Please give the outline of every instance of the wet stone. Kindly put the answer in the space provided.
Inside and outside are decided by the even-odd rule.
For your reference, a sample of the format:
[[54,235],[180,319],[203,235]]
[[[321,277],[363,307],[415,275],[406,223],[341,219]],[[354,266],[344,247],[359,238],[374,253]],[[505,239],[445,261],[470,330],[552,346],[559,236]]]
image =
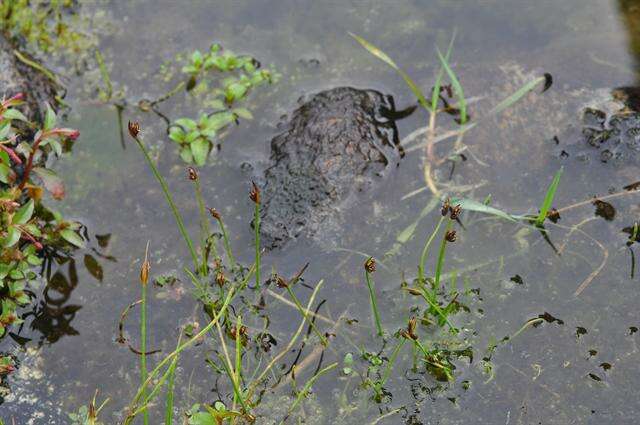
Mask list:
[[270,165],[264,173],[264,200],[261,217],[261,231],[263,246],[268,249],[280,247],[288,241],[301,235],[312,236],[322,227],[322,231],[339,226],[341,212],[353,196],[374,186],[386,169],[398,164],[402,154],[394,121],[395,108],[392,97],[373,90],[363,90],[347,87],[340,87],[318,93],[301,105],[293,114],[281,133],[271,141]]
[[626,109],[616,112],[607,114],[606,112],[592,108],[587,108],[583,110],[582,125],[579,131],[570,131],[568,135],[559,137],[560,142],[557,153],[558,158],[565,160],[571,157],[583,163],[596,162],[618,166],[624,164],[635,164],[640,150],[640,113]]

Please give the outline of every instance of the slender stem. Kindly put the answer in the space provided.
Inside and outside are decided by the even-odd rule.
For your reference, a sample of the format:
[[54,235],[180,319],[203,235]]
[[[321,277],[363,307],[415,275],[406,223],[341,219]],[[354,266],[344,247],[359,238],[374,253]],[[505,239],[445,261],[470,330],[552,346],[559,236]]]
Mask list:
[[383,330],[377,304],[373,281],[371,278],[370,273],[365,269],[365,273],[366,281],[368,286],[370,297],[371,306],[373,313],[375,325],[379,336],[383,336]]
[[418,277],[420,282],[423,283],[425,282],[425,265],[430,247],[437,234],[440,227],[445,219],[445,217],[441,217],[436,227],[427,240],[423,248],[418,267]]
[[[206,211],[199,178],[194,179],[196,198],[198,205],[200,219],[201,235],[202,264],[201,267],[201,275],[206,276],[208,272],[208,258],[207,241],[210,234],[209,221]],[[214,253],[214,257],[217,256],[217,250],[215,244],[211,245]]]
[[221,217],[220,217],[218,218],[217,218],[223,237],[223,239],[224,247],[230,262],[231,262],[232,270],[236,268],[236,263],[230,244],[227,231]]
[[[235,346],[236,350],[235,363],[235,379],[236,385],[240,390],[240,385],[242,381],[242,336],[241,332],[242,324],[241,316],[237,317],[236,325]],[[241,402],[244,407],[245,403],[240,395],[240,391],[238,391],[238,395],[234,393],[234,405],[237,397]],[[233,423],[235,423],[235,419],[234,417]]]
[[303,307],[299,301],[297,297],[290,287],[290,285],[287,285],[286,288],[295,305],[300,313],[307,321],[320,340],[322,345],[326,347],[328,344],[326,337],[319,331],[315,325],[314,320],[308,316],[307,311]]
[[255,277],[256,287],[259,288],[261,283],[260,272],[261,263],[260,240],[260,203],[256,201],[255,206],[254,217],[255,239],[255,254],[256,272]]
[[440,280],[442,271],[444,264],[446,249],[447,242],[446,237],[447,232],[450,230],[453,222],[453,220],[449,219],[445,229],[445,233],[442,238],[436,266],[435,275],[434,289],[439,288]]
[[27,163],[24,169],[24,173],[22,181],[19,186],[20,191],[24,188],[29,179],[31,171],[33,167],[33,160],[36,153],[43,139],[44,131],[34,143],[31,150]]
[[283,425],[288,417],[295,409],[311,388],[312,386],[319,377],[324,374],[335,368],[339,363],[335,362],[331,364],[320,370],[306,382],[302,389],[297,393],[296,399],[293,403],[288,410],[287,415],[280,423],[280,425]]
[[[302,333],[306,319],[304,317],[298,328],[289,342],[278,355],[275,356],[269,363],[256,379],[251,382],[247,391],[246,399],[250,400],[256,388],[277,362],[291,350],[300,334]],[[306,310],[310,310],[310,308],[313,304],[316,295],[324,281],[320,280],[314,289],[307,304]]]
[[[178,356],[173,358],[173,359],[169,367],[168,374],[169,372],[169,380],[167,388],[166,406],[165,413],[165,425],[172,425],[173,421],[174,390],[175,376],[175,370],[177,366]],[[180,334],[177,345],[180,346],[182,334]]]
[[406,340],[402,338],[397,345],[392,353],[382,378],[380,382],[380,386],[383,386],[385,384],[389,377],[393,368],[393,366],[401,348],[402,348]]
[[[147,369],[146,358],[147,354],[146,343],[147,338],[146,333],[146,307],[147,287],[146,283],[142,283],[142,293],[141,297],[142,301],[141,306],[141,319],[140,317],[141,325],[141,351],[142,353],[140,357],[141,379],[141,386],[145,383],[147,379]],[[148,425],[149,419],[148,415],[148,411],[145,409],[143,413],[143,421],[144,425]],[[145,393],[143,390],[142,397],[145,397]]]
[[193,344],[209,332],[215,326],[226,311],[229,305],[237,293],[236,289],[244,286],[251,276],[255,268],[254,264],[243,281],[235,284],[231,288],[226,297],[219,311],[205,327],[194,336],[181,345],[159,362],[156,366],[148,375],[146,380],[141,386],[132,400],[127,411],[134,413],[130,413],[125,421],[125,424],[131,423],[136,413],[133,409],[142,396],[143,392],[160,370],[163,367],[184,350]]
[[133,137],[142,152],[156,179],[160,185],[167,201],[173,213],[175,220],[184,239],[187,245],[191,255],[195,270],[198,270],[198,258],[192,242],[185,227],[183,220],[175,204],[166,182],[159,172],[157,168],[139,137]]

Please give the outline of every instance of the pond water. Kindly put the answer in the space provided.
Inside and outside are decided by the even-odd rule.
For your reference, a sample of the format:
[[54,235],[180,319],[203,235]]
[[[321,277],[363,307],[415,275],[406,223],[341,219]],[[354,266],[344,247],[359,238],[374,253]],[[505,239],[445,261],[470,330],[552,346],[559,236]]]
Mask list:
[[[427,373],[412,371],[413,353],[406,344],[385,387],[389,396],[377,404],[360,384],[369,364],[357,354],[361,351],[390,354],[389,346],[374,337],[363,264],[368,255],[382,262],[374,275],[383,323],[390,333],[404,327],[419,299],[404,294],[400,284],[413,278],[424,241],[439,219],[438,207],[421,215],[434,196],[423,188],[423,150],[412,151],[371,190],[361,194],[346,212],[340,229],[299,239],[263,256],[263,277],[274,267],[284,276],[292,276],[308,261],[305,284],[325,281],[317,299],[323,302],[319,312],[332,319],[345,318],[337,329],[318,321],[322,330],[337,334],[321,357],[310,343],[301,349],[300,359],[312,356],[296,377],[300,387],[317,368],[338,361],[339,367],[320,377],[296,418],[304,423],[511,424],[636,423],[640,408],[635,388],[638,378],[638,277],[634,270],[636,245],[626,246],[629,236],[621,231],[638,220],[640,193],[622,189],[640,178],[634,157],[620,165],[557,155],[570,140],[571,127],[579,126],[583,107],[605,105],[611,88],[637,85],[640,50],[640,4],[632,1],[566,0],[562,2],[472,1],[245,1],[141,1],[82,4],[84,14],[104,10],[115,30],[101,39],[100,46],[116,88],[124,90],[128,104],[121,113],[123,122],[137,119],[194,237],[198,231],[198,214],[192,185],[159,116],[136,108],[137,100],[158,98],[178,80],[165,81],[160,66],[174,57],[217,42],[237,53],[250,54],[282,75],[275,85],[258,88],[247,101],[255,117],[231,130],[211,163],[200,170],[206,204],[223,213],[238,260],[249,265],[253,258],[252,204],[248,196],[250,184],[268,165],[269,142],[302,96],[337,86],[371,88],[393,95],[398,108],[412,105],[416,100],[396,73],[359,46],[348,32],[359,34],[389,53],[427,92],[439,68],[435,45],[445,48],[455,30],[456,36],[451,62],[464,87],[472,118],[481,115],[527,80],[548,71],[554,83],[546,93],[533,93],[498,117],[485,120],[465,137],[467,161],[436,166],[434,175],[461,196],[481,201],[491,196],[493,206],[514,213],[536,213],[556,170],[565,167],[553,206],[562,212],[560,222],[547,225],[547,237],[525,225],[466,211],[456,241],[449,248],[445,271],[457,270],[459,288],[470,288],[462,301],[470,311],[453,317],[474,350],[473,361],[456,359],[455,382],[441,383]],[[139,297],[138,276],[147,241],[153,277],[174,273],[179,282],[167,287],[149,287],[150,347],[169,353],[175,347],[179,326],[195,320],[202,326],[208,322],[182,269],[190,260],[159,187],[139,150],[128,136],[122,138],[118,110],[95,100],[80,77],[69,82],[69,125],[82,133],[71,154],[55,164],[66,183],[68,198],[55,206],[87,226],[89,248],[77,251],[72,262],[51,265],[48,289],[39,291],[35,312],[25,311],[25,325],[0,342],[0,351],[15,352],[22,367],[8,379],[12,392],[0,406],[1,417],[17,424],[68,423],[67,414],[88,403],[96,389],[100,398],[111,398],[99,417],[106,423],[117,423],[139,385],[138,356],[116,341],[121,311]],[[184,352],[176,376],[176,412],[183,412],[196,403],[229,402],[232,390],[205,362],[220,348],[206,342]],[[282,348],[298,325],[300,313],[272,297],[266,297],[269,330]],[[290,385],[265,392],[257,423],[280,423],[292,401]],[[202,107],[193,96],[180,95],[158,107],[172,119],[195,114]],[[491,356],[492,373],[481,366],[489,346],[516,332],[529,320],[541,315],[546,320],[497,345]],[[427,115],[419,110],[398,124],[401,139],[427,123]],[[615,210],[615,217],[599,217],[590,197],[621,193],[607,200]],[[345,375],[342,362],[348,352],[354,354],[354,372]],[[137,339],[135,310],[126,327],[131,340]],[[414,236],[400,244],[397,236],[416,222]],[[286,371],[298,354],[299,344],[281,361]],[[162,403],[153,406],[151,423],[162,423]],[[453,119],[443,114],[438,117],[441,129],[455,128]],[[303,304],[312,292],[301,285],[296,289]],[[452,140],[437,146],[443,156],[451,147]],[[250,323],[250,333],[258,333],[263,322]],[[434,336],[425,328],[420,331],[426,343]]]

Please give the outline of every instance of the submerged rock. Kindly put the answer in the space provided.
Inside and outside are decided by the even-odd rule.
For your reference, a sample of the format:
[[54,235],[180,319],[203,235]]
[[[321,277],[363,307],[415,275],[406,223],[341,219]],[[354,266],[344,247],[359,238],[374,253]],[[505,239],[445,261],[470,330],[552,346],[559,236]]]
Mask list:
[[18,93],[25,93],[26,106],[21,111],[32,121],[40,122],[44,116],[44,104],[48,103],[55,107],[58,89],[58,85],[40,71],[20,60],[16,54],[16,47],[9,41],[4,36],[0,35],[0,96],[9,97]]
[[263,246],[270,248],[280,247],[287,241],[302,234],[312,236],[322,227],[335,225],[345,205],[354,194],[372,186],[388,166],[397,164],[402,155],[394,120],[403,113],[396,113],[392,97],[373,90],[362,90],[349,87],[340,87],[318,93],[296,110],[284,131],[271,141],[271,165],[265,172],[264,199],[261,221],[261,230]]
[[638,89],[621,88],[613,90],[612,95],[613,99],[621,102],[625,105],[608,103],[607,107],[586,107],[582,112],[582,120],[580,124],[571,128],[568,132],[555,139],[560,146],[558,156],[563,159],[573,158],[583,162],[599,162],[603,164],[619,165],[636,163],[640,152],[640,113],[637,109],[639,102]]

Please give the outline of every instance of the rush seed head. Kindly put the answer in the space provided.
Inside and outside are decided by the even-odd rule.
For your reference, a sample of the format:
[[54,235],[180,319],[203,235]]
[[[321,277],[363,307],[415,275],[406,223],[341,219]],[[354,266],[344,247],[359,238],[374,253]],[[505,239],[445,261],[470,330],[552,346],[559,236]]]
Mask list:
[[250,193],[250,198],[255,204],[259,204],[260,202],[260,190],[256,184],[252,180],[252,187]]
[[221,216],[219,212],[214,208],[209,208],[209,212],[213,218],[217,219],[215,220],[220,220],[221,218]]
[[192,167],[188,167],[187,169],[188,175],[189,180],[194,181],[198,180],[198,174],[196,169]]
[[457,220],[462,210],[462,209],[461,205],[457,205],[454,207],[450,207],[450,218],[453,220]]
[[445,239],[449,242],[455,242],[457,238],[457,235],[455,230],[449,230],[445,235]]
[[446,216],[449,211],[450,207],[450,201],[448,197],[444,202],[441,209],[441,214],[443,217]]
[[372,256],[369,258],[368,258],[364,264],[364,266],[365,270],[369,273],[372,273],[376,271],[376,263]]
[[129,121],[128,124],[128,129],[129,133],[133,138],[137,138],[138,135],[140,131],[140,126],[138,122],[133,122]]

